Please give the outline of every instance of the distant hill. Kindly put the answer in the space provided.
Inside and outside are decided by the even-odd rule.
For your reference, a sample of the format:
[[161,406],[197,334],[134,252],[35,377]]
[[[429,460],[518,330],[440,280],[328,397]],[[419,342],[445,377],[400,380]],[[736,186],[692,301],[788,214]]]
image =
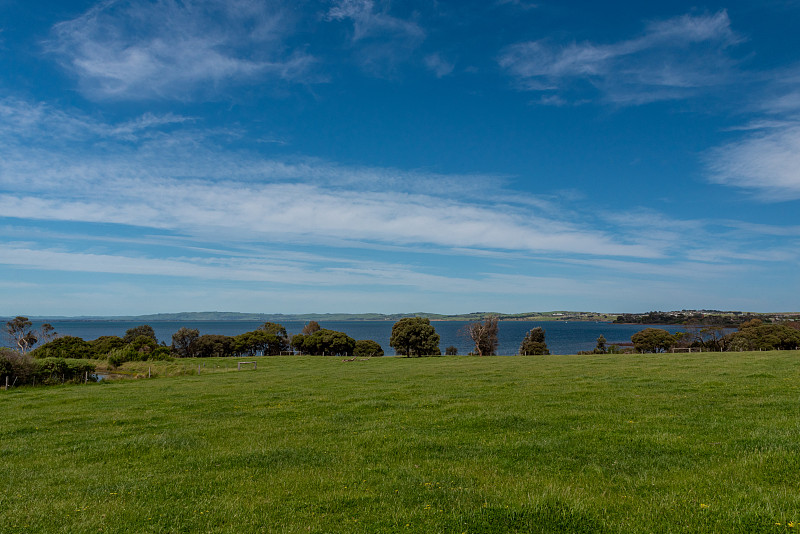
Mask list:
[[375,313],[353,314],[339,313],[279,314],[245,313],[237,312],[186,312],[153,314],[133,316],[100,316],[58,317],[50,316],[28,317],[33,320],[85,320],[157,322],[166,321],[174,322],[187,321],[269,321],[273,322],[292,321],[393,321],[408,317],[425,317],[435,321],[473,321],[482,320],[489,316],[497,316],[502,320],[523,320],[538,321],[561,320],[588,321],[613,321],[618,315],[589,312],[554,311],[556,312],[534,312],[515,314],[505,314],[490,312],[477,312],[455,315],[448,315],[422,312],[416,313],[383,314]]

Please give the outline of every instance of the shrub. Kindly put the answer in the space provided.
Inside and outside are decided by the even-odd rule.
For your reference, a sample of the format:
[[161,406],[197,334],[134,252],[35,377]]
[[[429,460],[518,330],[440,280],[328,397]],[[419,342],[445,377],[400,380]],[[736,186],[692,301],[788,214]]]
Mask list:
[[376,357],[383,356],[384,352],[381,346],[373,340],[359,340],[355,342],[355,347],[353,350],[353,355],[360,357]]
[[95,357],[94,347],[88,342],[79,337],[71,336],[63,336],[47,343],[35,349],[31,354],[36,358],[60,358],[87,359]]
[[108,353],[107,360],[110,365],[115,368],[124,363],[130,361],[141,361],[147,358],[145,354],[136,350],[130,345],[113,350]]
[[174,361],[170,348],[162,346],[157,348],[148,354],[146,360],[149,361]]
[[87,342],[91,345],[96,358],[105,358],[111,351],[125,346],[125,341],[121,338],[117,336],[102,336],[94,340]]
[[[142,335],[137,337],[127,345],[134,350],[141,353],[149,353],[158,348],[158,344],[155,340],[148,336]],[[146,359],[145,357],[140,359]]]
[[34,373],[38,383],[48,384],[61,383],[69,381],[79,382],[85,379],[87,372],[92,380],[96,380],[94,374],[96,369],[94,364],[80,360],[60,358],[44,358],[36,361]]
[[[174,360],[168,347],[158,346],[151,350],[147,351],[138,350],[134,347],[134,343],[129,345],[110,351],[107,357],[108,364],[115,368],[126,362],[133,361],[172,361]],[[144,346],[149,348],[149,345]]]
[[4,348],[0,348],[0,379],[4,386],[6,377],[9,377],[9,382],[12,383],[16,382],[17,385],[26,384],[30,382],[34,374],[35,367],[33,358],[27,354],[22,354],[16,351]]

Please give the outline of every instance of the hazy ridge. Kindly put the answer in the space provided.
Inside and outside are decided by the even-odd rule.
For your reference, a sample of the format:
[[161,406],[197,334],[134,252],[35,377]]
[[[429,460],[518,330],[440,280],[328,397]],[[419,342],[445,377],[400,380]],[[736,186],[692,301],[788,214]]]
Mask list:
[[423,312],[390,314],[370,313],[357,314],[339,313],[277,314],[230,312],[189,312],[165,313],[125,316],[28,316],[33,320],[57,319],[65,320],[137,321],[151,322],[166,321],[270,321],[274,322],[287,321],[395,321],[407,317],[423,317],[439,321],[464,321],[479,320],[496,315],[502,320],[577,320],[610,321],[615,319],[618,314],[609,314],[586,312],[552,311],[554,312],[531,312],[515,314],[506,314],[490,312],[474,312],[465,314],[449,315]]

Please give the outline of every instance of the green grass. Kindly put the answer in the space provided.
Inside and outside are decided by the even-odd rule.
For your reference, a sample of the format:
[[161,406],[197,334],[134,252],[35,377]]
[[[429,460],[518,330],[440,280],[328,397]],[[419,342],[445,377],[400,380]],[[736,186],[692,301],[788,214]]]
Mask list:
[[258,370],[235,371],[236,360],[208,360],[198,377],[196,361],[152,362],[161,374],[194,373],[166,378],[0,391],[0,532],[348,532],[491,533],[524,532],[648,533],[657,532],[795,532],[800,523],[800,352],[609,356],[387,358],[343,363],[340,358],[303,357],[258,358]]

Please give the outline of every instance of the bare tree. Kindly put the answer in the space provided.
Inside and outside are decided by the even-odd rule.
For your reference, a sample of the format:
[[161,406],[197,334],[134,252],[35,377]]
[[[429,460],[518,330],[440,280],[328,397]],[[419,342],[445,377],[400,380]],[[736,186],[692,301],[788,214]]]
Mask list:
[[48,323],[43,323],[40,328],[39,335],[39,341],[42,343],[47,343],[59,337],[58,333],[57,333],[52,325]]
[[10,342],[14,344],[19,349],[20,353],[24,354],[34,345],[38,342],[38,338],[32,327],[32,322],[26,317],[18,316],[6,323],[6,335]]
[[309,335],[321,329],[321,328],[318,322],[312,320],[307,323],[302,329],[301,334],[305,335]]
[[495,355],[498,347],[498,340],[499,320],[498,316],[489,316],[482,322],[477,322],[471,323],[466,326],[467,335],[471,338],[475,345],[475,354],[479,356]]

